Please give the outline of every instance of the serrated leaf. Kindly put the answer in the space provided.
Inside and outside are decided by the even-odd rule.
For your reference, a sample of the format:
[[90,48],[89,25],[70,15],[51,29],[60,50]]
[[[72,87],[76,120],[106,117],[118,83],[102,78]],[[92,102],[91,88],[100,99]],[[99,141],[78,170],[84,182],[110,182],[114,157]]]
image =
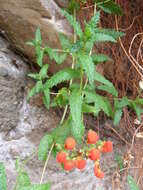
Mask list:
[[82,134],[83,136],[82,132],[83,128],[82,123],[82,97],[80,92],[78,91],[73,91],[71,94],[69,99],[70,111],[72,118],[72,128],[71,128],[73,136],[74,136],[78,143],[80,143],[82,138]]
[[129,101],[127,97],[123,97],[120,101],[116,101],[116,105],[115,105],[117,109],[121,109],[126,106],[129,105]]
[[117,42],[112,36],[107,34],[101,33],[95,33],[93,37],[94,41],[97,42],[115,42],[113,43]]
[[98,114],[101,110],[102,109],[97,106],[92,106],[85,103],[82,105],[82,112],[85,113],[89,113],[90,114],[91,113],[95,115],[93,116],[97,116]]
[[99,73],[95,71],[94,72],[94,80],[104,84],[111,87],[113,86],[113,84]]
[[60,32],[59,37],[61,45],[64,50],[69,50],[70,49],[72,44],[70,40],[69,41],[68,37],[61,33]]
[[66,58],[67,54],[65,53],[59,54],[51,48],[47,47],[43,50],[47,53],[48,53],[49,56],[51,60],[53,60],[58,64],[59,64],[63,63]]
[[43,88],[42,81],[38,81],[34,87],[28,92],[27,100],[28,100],[35,95],[40,92],[41,92],[41,91]]
[[47,71],[49,67],[48,63],[47,65],[46,63],[45,65],[43,65],[39,73],[40,77],[43,79],[47,77]]
[[35,86],[35,92],[36,94],[42,91],[43,90],[43,86],[42,81],[38,81]]
[[48,80],[47,81],[44,86],[44,88],[53,88],[51,87],[55,86],[60,83],[63,82],[67,81],[71,79],[78,78],[80,77],[80,73],[79,72],[72,69],[64,69],[56,73]]
[[37,48],[35,49],[36,51],[37,64],[41,67],[42,67],[43,63],[44,50],[41,49],[39,45],[35,47]]
[[114,124],[115,126],[118,125],[121,119],[123,111],[122,113],[122,109],[117,109],[114,114]]
[[97,89],[105,91],[111,94],[116,97],[118,96],[118,93],[114,87],[115,86],[111,86],[101,85],[97,87]]
[[98,23],[99,23],[100,17],[100,12],[99,11],[95,13],[95,14],[88,23],[85,24],[85,28],[84,35],[88,40],[89,42],[89,40],[92,36],[94,34],[95,28],[96,28]]
[[49,183],[45,183],[47,184],[39,184],[31,185],[23,187],[21,187],[17,190],[49,190],[51,186],[51,184]]
[[95,32],[98,33],[106,34],[110,36],[111,36],[116,40],[120,37],[126,36],[125,35],[125,33],[111,29],[97,28],[96,28]]
[[35,35],[35,40],[37,44],[41,45],[42,41],[40,29],[41,28],[37,28]]
[[81,38],[82,36],[82,30],[80,24],[74,19],[72,15],[71,15],[67,12],[65,10],[61,10],[62,14],[66,17],[70,25],[74,28],[75,32],[77,35],[78,36]]
[[135,112],[139,120],[141,119],[141,113],[143,113],[143,109],[133,101],[130,101],[130,105],[129,105]]
[[109,107],[109,103],[104,97],[99,95],[92,92],[85,91],[85,96],[86,94],[85,100],[86,102],[91,103],[95,103],[95,108],[97,105],[98,109],[100,109],[104,111],[104,113],[105,113],[109,116],[111,116],[111,111]]
[[112,59],[107,56],[103,54],[93,54],[92,57],[93,62],[100,63],[100,62],[111,61]]
[[18,190],[22,187],[31,185],[30,179],[28,175],[25,171],[19,171],[18,177],[17,180],[17,188]]
[[103,11],[111,14],[122,15],[123,13],[119,5],[115,3],[113,2],[115,1],[109,0],[111,1],[103,0],[105,1],[95,0],[95,2],[99,2],[97,4],[97,6],[103,10]]
[[40,78],[39,74],[35,73],[29,73],[28,76],[36,80],[40,80]]
[[128,175],[128,182],[130,189],[131,190],[139,190],[139,188],[136,183],[134,179],[133,180],[132,176]]
[[0,163],[0,190],[7,190],[7,187],[6,176],[4,164],[1,162]]
[[44,105],[45,105],[48,110],[50,106],[50,92],[48,88],[47,88],[43,90],[44,95],[43,98]]
[[48,150],[49,150],[53,143],[53,139],[52,135],[48,134],[46,135],[41,139],[40,144],[38,150],[38,159],[41,161],[45,161],[47,157]]
[[85,71],[86,74],[89,80],[90,85],[93,87],[94,87],[94,81],[95,77],[94,79],[95,71],[95,67],[93,62],[91,56],[84,54],[79,54],[78,56],[80,63]]

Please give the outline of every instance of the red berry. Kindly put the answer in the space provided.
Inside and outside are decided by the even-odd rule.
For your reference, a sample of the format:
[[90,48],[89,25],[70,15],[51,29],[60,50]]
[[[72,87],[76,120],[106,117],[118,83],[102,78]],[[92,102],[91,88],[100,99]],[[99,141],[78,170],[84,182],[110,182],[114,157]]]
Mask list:
[[75,164],[76,168],[80,169],[81,170],[85,168],[86,164],[86,160],[85,160],[81,158],[80,158],[76,160],[75,159]]
[[98,149],[94,148],[92,148],[89,152],[89,157],[90,159],[95,161],[99,159],[100,157],[100,151]]
[[64,162],[64,169],[68,171],[72,170],[73,168],[74,170],[75,164],[74,166],[74,161],[72,160],[66,160],[68,161]]
[[102,152],[107,153],[108,152],[112,152],[113,148],[113,145],[111,141],[108,141],[104,143],[102,148]]
[[96,142],[97,142],[99,138],[96,132],[92,130],[89,130],[88,133],[87,138],[87,142],[90,144],[96,144]]
[[62,163],[64,163],[66,160],[67,155],[66,152],[62,151],[58,153],[56,157],[57,161],[57,162]]
[[99,169],[96,165],[94,168],[94,175],[98,178],[104,178],[104,172],[101,171],[100,168]]
[[75,148],[76,144],[76,142],[74,138],[70,137],[68,137],[65,142],[65,148],[69,150],[71,150]]

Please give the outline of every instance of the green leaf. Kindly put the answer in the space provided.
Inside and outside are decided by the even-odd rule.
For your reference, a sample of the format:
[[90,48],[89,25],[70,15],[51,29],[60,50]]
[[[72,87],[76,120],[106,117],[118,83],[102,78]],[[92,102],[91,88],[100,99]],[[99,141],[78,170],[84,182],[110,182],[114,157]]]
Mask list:
[[107,34],[101,33],[95,33],[93,37],[94,41],[97,42],[114,42],[115,44],[116,41],[112,36]]
[[96,3],[97,1],[97,6],[103,10],[103,11],[108,13],[111,14],[122,15],[123,13],[119,5],[115,3],[113,2],[115,1],[109,0],[110,1],[105,0],[103,1],[99,0],[95,0]]
[[53,139],[52,135],[48,134],[47,134],[41,139],[40,144],[38,150],[38,159],[41,161],[45,161],[47,157],[48,150],[49,150],[53,143]]
[[121,120],[122,114],[122,112],[123,114],[122,109],[117,109],[114,114],[114,124],[115,126],[118,125],[120,120]]
[[92,61],[98,63],[107,61],[111,61],[112,59],[107,56],[103,54],[93,54],[92,57]]
[[67,12],[65,10],[61,10],[62,14],[66,17],[69,23],[74,29],[78,37],[79,35],[80,39],[82,36],[82,30],[80,24],[74,19],[72,15],[71,15]]
[[54,102],[54,106],[55,104],[57,107],[57,105],[61,107],[68,105],[69,95],[68,89],[64,87],[65,88],[61,88],[58,92],[57,96],[55,98],[53,103],[51,104],[53,105]]
[[120,37],[126,36],[125,35],[125,33],[111,29],[97,28],[96,28],[95,32],[98,33],[105,34],[111,36],[116,40]]
[[93,116],[98,116],[98,113],[102,110],[97,106],[92,106],[85,103],[82,105],[82,112],[84,113],[88,113],[88,114],[92,113],[95,115]]
[[35,86],[35,92],[36,94],[42,91],[43,90],[43,86],[42,81],[38,81]]
[[123,97],[120,101],[116,101],[116,105],[115,105],[117,109],[121,109],[126,106],[129,105],[129,101],[127,97]]
[[60,32],[59,37],[61,45],[64,50],[69,50],[70,49],[72,44],[70,40],[69,41],[68,37],[61,33]]
[[143,109],[138,105],[134,102],[136,101],[130,101],[130,105],[129,106],[135,111],[137,116],[140,121],[141,118],[141,113],[143,113]]
[[43,50],[47,53],[48,53],[49,56],[51,60],[55,59],[53,60],[58,64],[59,64],[63,63],[66,58],[67,54],[65,53],[60,54],[62,55],[59,54],[51,48],[47,47]]
[[113,87],[113,84],[108,80],[100,74],[98,72],[94,71],[94,80],[104,84],[108,86]]
[[46,63],[45,65],[43,65],[39,73],[40,77],[43,79],[47,77],[47,71],[49,67],[48,63],[47,65]]
[[44,105],[45,105],[48,110],[50,106],[50,92],[48,88],[47,88],[43,90],[44,95],[43,98]]
[[139,188],[136,183],[134,179],[129,175],[128,176],[128,182],[130,189],[131,190],[139,190]]
[[36,45],[35,40],[30,41],[26,42],[26,45],[31,46],[35,46]]
[[5,168],[2,162],[0,162],[0,190],[7,190],[7,186],[6,177]]
[[71,114],[72,118],[72,128],[71,128],[73,136],[74,136],[78,143],[80,143],[82,139],[83,133],[82,134],[83,129],[82,122],[82,97],[80,92],[75,90],[75,91],[72,92],[69,99],[70,109]]
[[112,116],[111,109],[109,107],[109,102],[104,97],[99,95],[92,92],[85,91],[85,96],[86,94],[85,100],[86,102],[91,103],[95,103],[95,107],[97,107],[99,109],[103,110],[105,114],[106,113],[108,116]]
[[23,187],[21,187],[17,190],[49,190],[51,186],[51,183],[47,183],[45,184],[39,184],[31,185]]
[[97,89],[105,91],[111,94],[116,97],[118,96],[118,92],[117,91],[114,87],[114,86],[101,85],[97,87]]
[[41,68],[43,64],[43,60],[44,50],[41,49],[39,45],[35,47],[37,48],[36,49],[35,48],[36,52],[37,63]]
[[64,69],[60,71],[55,74],[48,80],[47,81],[44,86],[44,88],[53,88],[51,87],[55,86],[60,83],[63,82],[67,81],[71,79],[78,78],[80,77],[80,73],[79,72],[72,69]]
[[41,45],[42,41],[40,29],[41,28],[37,28],[35,35],[35,40],[37,44]]
[[17,189],[20,189],[22,187],[31,185],[30,179],[28,175],[25,171],[21,171],[20,169],[17,180]]
[[40,80],[40,78],[39,74],[35,73],[29,73],[28,76],[36,80]]
[[64,145],[64,143],[67,137],[70,136],[71,136],[71,128],[72,124],[71,121],[71,117],[69,117],[66,121],[54,129],[52,130],[51,134],[54,140],[54,142],[59,144]]
[[94,87],[94,82],[95,68],[94,64],[92,60],[91,56],[84,54],[79,54],[78,58],[79,58],[80,63],[85,71],[86,74],[89,80],[90,85],[93,87]]

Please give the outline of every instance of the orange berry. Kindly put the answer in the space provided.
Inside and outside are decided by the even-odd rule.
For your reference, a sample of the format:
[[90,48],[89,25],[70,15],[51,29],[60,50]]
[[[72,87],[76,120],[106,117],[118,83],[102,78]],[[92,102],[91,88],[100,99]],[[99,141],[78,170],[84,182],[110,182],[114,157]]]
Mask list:
[[66,160],[68,161],[64,162],[64,169],[68,171],[72,170],[73,168],[74,170],[75,164],[74,166],[74,161],[72,160]]
[[76,142],[74,138],[70,137],[68,137],[65,142],[65,148],[69,150],[71,150],[75,148],[76,144]]
[[100,151],[98,149],[94,148],[92,148],[89,152],[89,157],[90,159],[95,161],[99,159],[100,157]]
[[78,168],[80,170],[84,169],[86,165],[86,160],[85,160],[81,158],[78,158],[80,159],[75,160],[75,164],[76,168]]
[[57,161],[57,162],[62,163],[64,163],[66,160],[67,155],[66,152],[62,151],[58,153],[56,157]]
[[100,168],[99,169],[96,165],[94,168],[94,175],[98,178],[104,178],[104,172],[101,171]]
[[102,148],[102,152],[107,153],[108,152],[112,152],[113,148],[113,145],[111,141],[108,141],[104,143]]
[[87,136],[87,140],[88,144],[96,144],[96,142],[97,142],[99,138],[96,132],[92,130],[89,130]]

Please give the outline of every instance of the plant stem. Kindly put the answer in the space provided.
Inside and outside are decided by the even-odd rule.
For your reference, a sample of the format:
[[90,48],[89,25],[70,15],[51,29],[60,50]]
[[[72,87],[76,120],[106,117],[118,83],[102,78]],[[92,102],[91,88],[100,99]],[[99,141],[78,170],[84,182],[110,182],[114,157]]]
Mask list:
[[[60,124],[62,124],[65,118],[67,112],[68,106],[67,104],[64,110],[64,112],[62,118],[60,122]],[[71,68],[74,69],[75,62],[75,58],[72,54],[72,64]],[[73,40],[75,44],[76,42],[76,34],[74,30],[74,39]],[[74,8],[74,19],[76,19],[76,11]],[[72,78],[69,83],[69,88],[72,84]]]
[[44,176],[48,162],[52,151],[54,146],[54,143],[53,143],[50,150],[47,158],[45,162],[44,166],[41,177],[40,184],[42,184]]

